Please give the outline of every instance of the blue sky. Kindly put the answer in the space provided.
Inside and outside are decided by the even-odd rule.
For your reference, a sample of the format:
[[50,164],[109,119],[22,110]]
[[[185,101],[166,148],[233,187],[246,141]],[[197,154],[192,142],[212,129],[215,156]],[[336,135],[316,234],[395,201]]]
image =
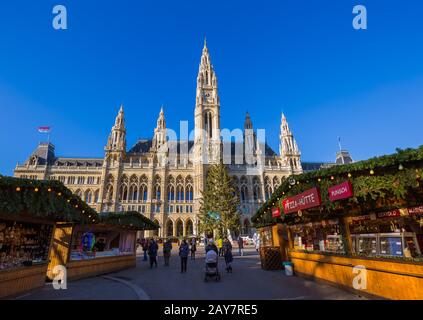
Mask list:
[[[266,128],[268,143],[277,151],[281,110],[285,112],[302,152],[303,161],[333,161],[337,147],[337,137],[341,135],[343,144],[357,160],[394,152],[396,148],[416,147],[422,144],[423,94],[423,3],[419,1],[326,0],[256,1],[223,0],[209,1],[192,0],[174,1],[108,1],[64,0],[59,3],[55,1],[2,1],[0,9],[0,109],[2,122],[0,128],[0,174],[12,174],[16,162],[23,162],[45,136],[37,133],[37,126],[52,125],[51,138],[60,156],[102,156],[108,134],[121,103],[125,105],[128,147],[139,138],[152,136],[161,104],[164,104],[167,127],[178,128],[179,120],[188,120],[193,128],[196,77],[205,35],[218,78],[221,100],[221,126],[230,129],[242,127],[246,110],[250,112],[255,128]],[[352,28],[352,7],[357,4],[365,4],[368,11],[368,31],[357,31]],[[57,31],[52,28],[52,7],[57,4],[66,5],[68,12],[68,31]]]

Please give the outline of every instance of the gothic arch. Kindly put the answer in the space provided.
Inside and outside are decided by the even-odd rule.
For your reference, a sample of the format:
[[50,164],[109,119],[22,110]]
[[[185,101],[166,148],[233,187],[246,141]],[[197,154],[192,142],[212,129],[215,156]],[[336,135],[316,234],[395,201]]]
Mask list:
[[186,236],[190,236],[194,234],[194,224],[192,220],[193,219],[188,218],[185,223],[185,232]]
[[166,222],[165,227],[166,237],[170,237],[173,236],[173,225],[174,223],[172,219],[168,218]]
[[93,192],[89,189],[88,188],[85,192],[84,197],[85,202],[88,203],[93,203],[94,201],[93,196]]
[[183,219],[178,218],[176,221],[176,236],[178,237],[182,237],[183,235],[184,228],[184,224],[182,220]]

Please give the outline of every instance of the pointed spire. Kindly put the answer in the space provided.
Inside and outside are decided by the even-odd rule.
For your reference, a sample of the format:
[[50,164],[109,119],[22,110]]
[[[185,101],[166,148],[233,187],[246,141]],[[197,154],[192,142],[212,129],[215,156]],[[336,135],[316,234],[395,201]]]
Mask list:
[[202,48],[207,49],[207,40],[205,35],[204,40],[204,47]]
[[152,144],[152,148],[157,151],[162,145],[166,143],[166,124],[163,105],[162,104],[160,111],[157,121],[157,125],[155,129],[154,130],[154,135]]
[[123,104],[122,104],[116,117],[114,126],[112,127],[105,150],[109,152],[112,151],[116,151],[126,153],[126,131],[125,126],[124,113]]
[[244,129],[252,129],[253,127],[253,126],[250,116],[249,112],[247,110],[246,115],[246,116],[244,124]]

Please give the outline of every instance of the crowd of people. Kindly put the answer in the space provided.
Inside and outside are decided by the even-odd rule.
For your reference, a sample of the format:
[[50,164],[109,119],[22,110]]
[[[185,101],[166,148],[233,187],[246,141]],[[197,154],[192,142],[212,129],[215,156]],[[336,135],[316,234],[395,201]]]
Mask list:
[[[174,245],[179,246],[179,253],[181,268],[181,273],[185,273],[187,271],[188,257],[195,261],[197,248],[197,238],[178,240],[173,244],[172,239],[168,238],[163,242],[163,254],[164,266],[166,267],[170,266],[170,259]],[[218,238],[217,240],[205,238],[204,240],[204,244],[206,256],[206,260],[213,258],[211,255],[216,255],[216,257],[223,257],[226,265],[226,272],[232,272],[232,266],[233,258],[231,241],[227,238]],[[142,239],[138,241],[138,245],[143,249],[143,261],[148,261],[151,269],[158,266],[157,258],[159,250],[158,242],[154,238],[149,239]],[[244,255],[244,241],[240,235],[236,241],[240,257]]]

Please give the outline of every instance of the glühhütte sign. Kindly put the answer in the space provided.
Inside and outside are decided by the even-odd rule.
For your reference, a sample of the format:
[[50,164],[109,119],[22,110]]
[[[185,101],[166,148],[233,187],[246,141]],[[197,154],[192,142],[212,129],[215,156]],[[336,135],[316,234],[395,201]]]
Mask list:
[[315,187],[295,196],[287,198],[282,201],[282,205],[284,209],[284,213],[287,214],[296,212],[321,205],[321,199],[319,189]]

